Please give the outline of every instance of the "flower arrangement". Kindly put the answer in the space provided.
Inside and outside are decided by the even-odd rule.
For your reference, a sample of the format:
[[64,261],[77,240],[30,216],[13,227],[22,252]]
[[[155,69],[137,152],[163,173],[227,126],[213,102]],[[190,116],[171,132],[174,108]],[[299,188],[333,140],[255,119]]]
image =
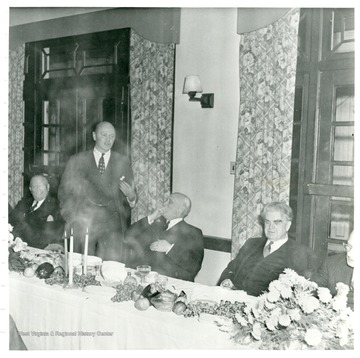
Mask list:
[[341,282],[336,285],[337,295],[333,298],[328,289],[321,287],[299,275],[291,269],[285,269],[278,279],[270,283],[268,291],[260,296],[256,303],[242,306],[241,310],[235,313],[230,325],[223,322],[218,324],[222,329],[230,333],[235,342],[246,345],[250,344],[257,349],[354,349],[354,335],[351,323],[353,312],[347,305],[347,295],[349,291],[349,287]]
[[22,252],[26,251],[27,243],[22,241],[21,238],[17,237],[14,240],[14,236],[12,232],[13,228],[9,223],[8,225],[8,254],[9,252],[8,261],[8,266],[10,271],[22,272],[25,268],[26,267],[26,263],[22,257],[21,256]]

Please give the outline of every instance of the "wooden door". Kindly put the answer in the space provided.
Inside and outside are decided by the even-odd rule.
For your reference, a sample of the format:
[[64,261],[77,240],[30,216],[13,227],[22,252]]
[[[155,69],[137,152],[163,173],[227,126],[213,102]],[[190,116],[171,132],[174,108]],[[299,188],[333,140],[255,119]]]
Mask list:
[[308,196],[308,209],[311,214],[311,234],[314,239],[313,246],[316,251],[322,254],[342,251],[342,243],[347,240],[353,228],[354,220],[353,214],[354,210],[354,112],[354,74],[352,70],[340,70],[336,71],[327,71],[322,74],[320,82],[319,113],[319,123],[318,128],[314,181],[305,183],[304,194]]
[[94,146],[92,135],[95,125],[102,121],[110,121],[114,126],[118,135],[112,149],[129,155],[130,137],[130,121],[128,88],[129,84],[128,66],[130,29],[124,29],[30,43],[26,45],[26,71],[24,88],[25,110],[25,157],[24,184],[26,188],[32,175],[42,173],[48,175],[52,191],[56,192],[63,171],[70,156],[79,152],[90,149]]
[[344,250],[342,244],[347,239],[354,226],[354,54],[354,9],[302,9],[299,30],[298,57],[295,99],[294,130],[290,201],[296,215],[295,225],[292,229],[297,238],[313,248],[321,257]]

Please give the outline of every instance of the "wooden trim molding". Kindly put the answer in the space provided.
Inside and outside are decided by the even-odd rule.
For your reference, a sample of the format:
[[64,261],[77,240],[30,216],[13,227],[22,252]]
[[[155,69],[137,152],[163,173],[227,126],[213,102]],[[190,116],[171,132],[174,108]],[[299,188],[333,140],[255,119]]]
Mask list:
[[230,253],[231,251],[231,239],[208,236],[204,235],[204,243],[205,249],[207,249],[217,251],[226,252]]

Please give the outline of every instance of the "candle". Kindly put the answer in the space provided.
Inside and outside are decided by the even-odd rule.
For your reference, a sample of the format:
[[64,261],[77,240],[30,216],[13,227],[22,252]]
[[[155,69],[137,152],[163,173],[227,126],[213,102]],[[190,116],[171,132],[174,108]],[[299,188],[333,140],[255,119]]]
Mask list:
[[69,249],[69,260],[68,258],[69,264],[69,286],[72,286],[73,284],[73,229],[71,228],[70,240]]
[[64,236],[64,256],[65,264],[64,262],[65,270],[65,274],[67,277],[68,273],[68,243],[66,231],[65,229]]
[[87,273],[87,264],[88,248],[88,228],[86,229],[85,242],[84,250],[83,261],[83,272],[85,276]]

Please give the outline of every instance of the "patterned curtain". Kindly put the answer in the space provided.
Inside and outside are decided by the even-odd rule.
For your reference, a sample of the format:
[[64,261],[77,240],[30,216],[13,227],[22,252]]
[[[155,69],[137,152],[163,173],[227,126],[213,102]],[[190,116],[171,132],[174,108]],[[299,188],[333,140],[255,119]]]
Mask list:
[[24,129],[23,125],[24,119],[24,110],[23,93],[24,69],[25,45],[21,45],[15,50],[10,50],[9,55],[9,104],[8,109],[9,113],[8,122],[8,199],[9,203],[12,207],[23,197],[23,185],[24,155],[23,151],[24,139]]
[[132,211],[132,222],[136,221],[147,215],[158,206],[166,201],[171,191],[172,130],[173,104],[175,44],[164,44],[152,42],[143,38],[132,29],[130,47],[130,84],[132,141],[131,146],[131,153],[132,165],[139,198],[138,203]]
[[232,231],[232,256],[236,255],[239,249],[248,238],[261,235],[262,229],[258,221],[258,217],[264,204],[273,201],[283,201],[288,202],[289,196],[293,117],[297,51],[297,38],[300,9],[292,9],[280,19],[266,27],[240,36],[240,106],[235,173],[235,178]]

